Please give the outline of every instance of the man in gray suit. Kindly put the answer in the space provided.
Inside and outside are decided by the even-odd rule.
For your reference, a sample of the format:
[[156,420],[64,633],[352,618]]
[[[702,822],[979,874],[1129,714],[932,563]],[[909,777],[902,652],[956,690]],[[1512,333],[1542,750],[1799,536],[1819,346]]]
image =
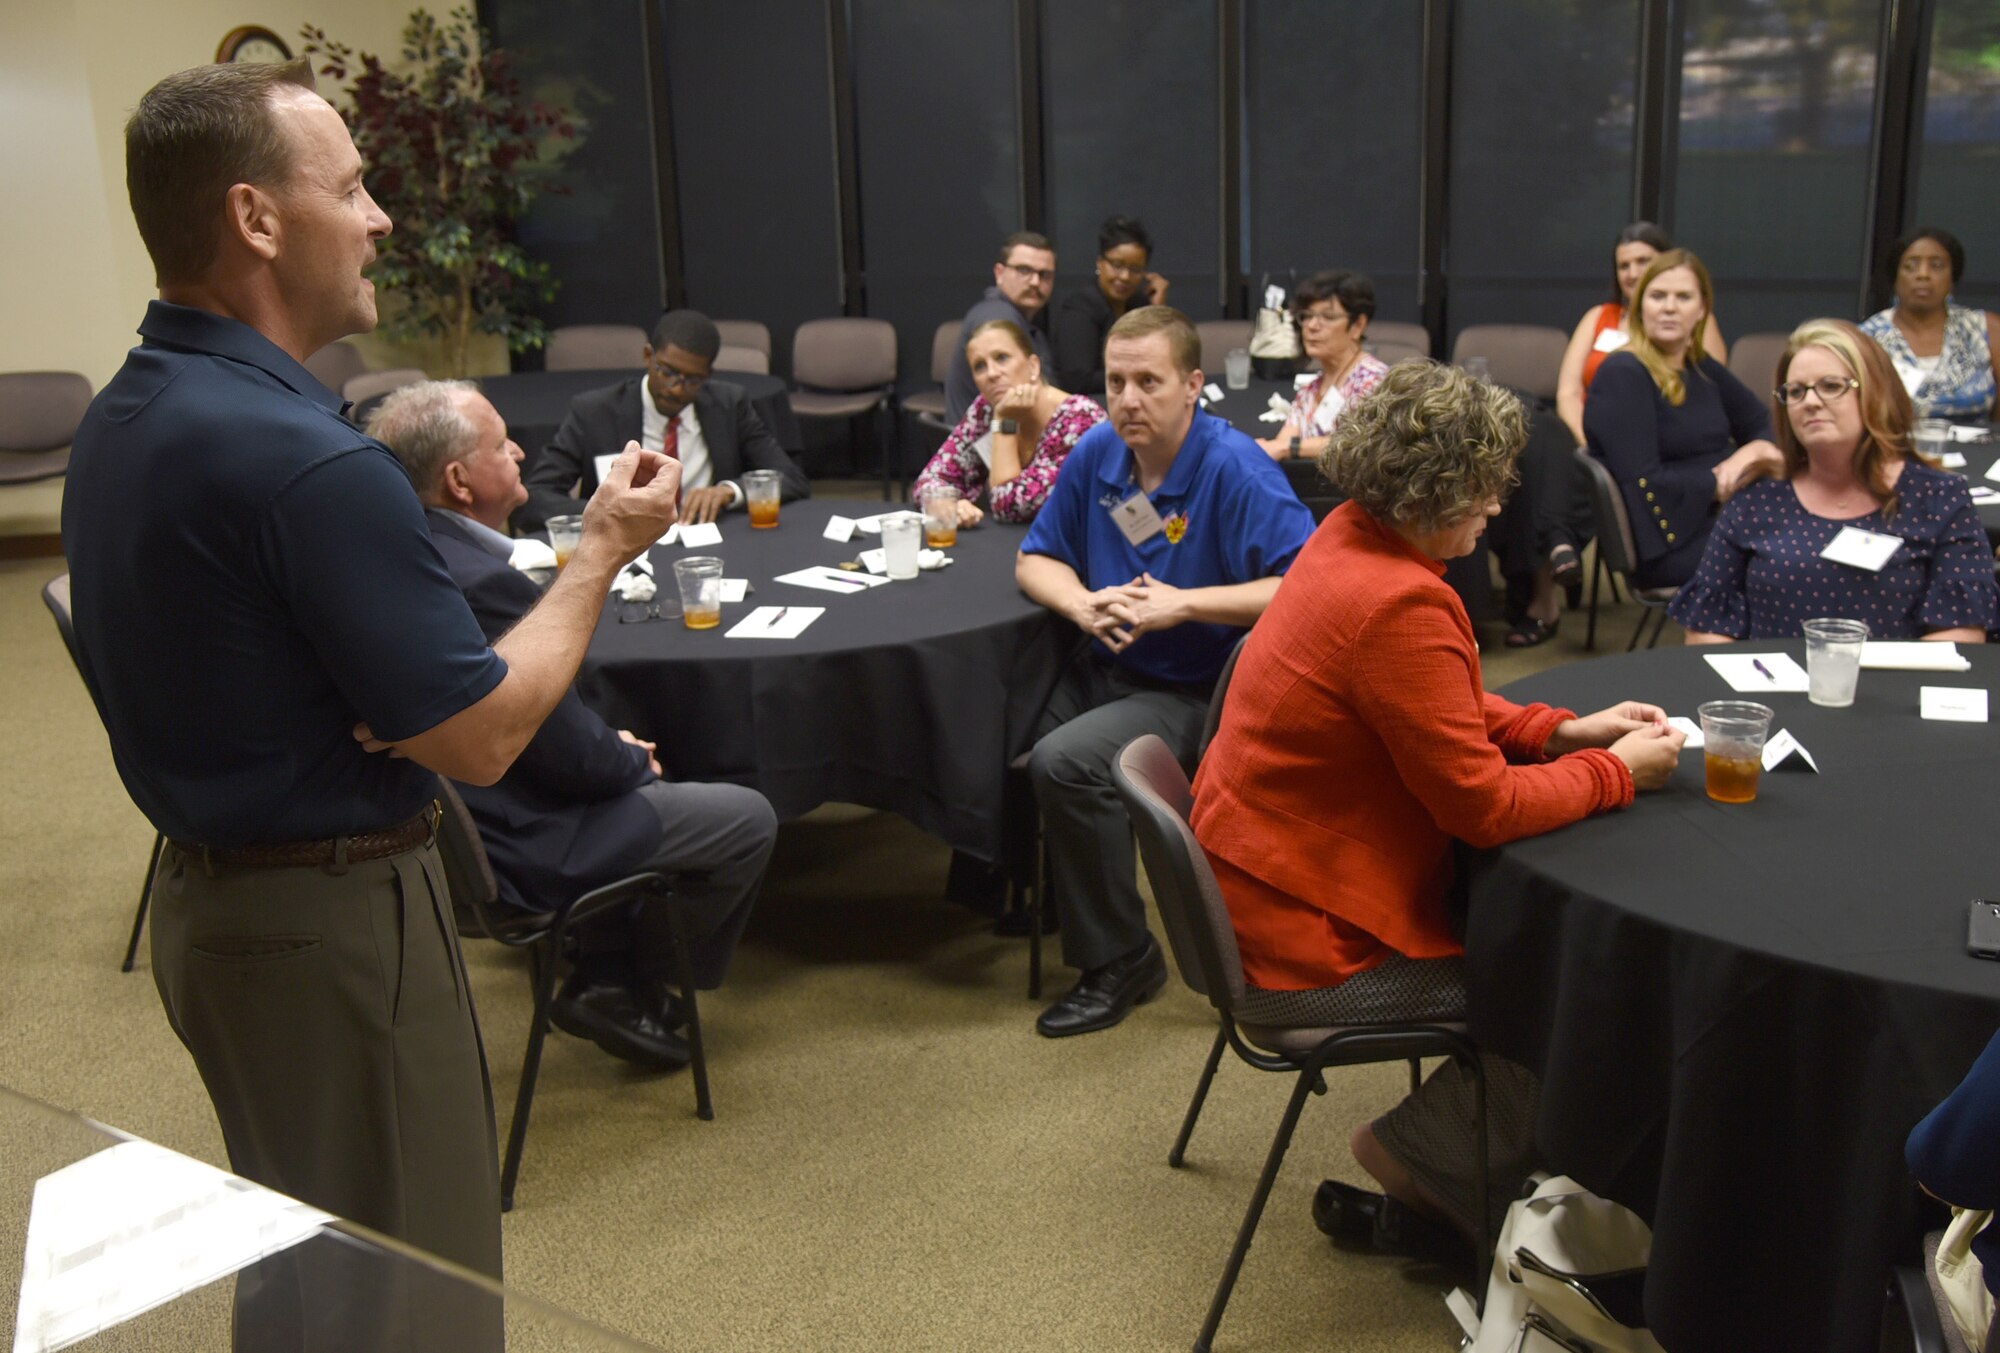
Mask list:
[[748,470],[771,469],[781,474],[783,502],[808,497],[810,483],[764,424],[742,388],[711,376],[721,341],[715,323],[696,311],[678,310],[663,314],[643,352],[646,376],[577,395],[557,433],[526,473],[529,501],[513,518],[521,529],[539,529],[550,516],[579,511],[573,488],[586,500],[598,485],[597,461],[632,441],[680,460],[683,478],[682,521],[703,524],[745,503],[739,477]]

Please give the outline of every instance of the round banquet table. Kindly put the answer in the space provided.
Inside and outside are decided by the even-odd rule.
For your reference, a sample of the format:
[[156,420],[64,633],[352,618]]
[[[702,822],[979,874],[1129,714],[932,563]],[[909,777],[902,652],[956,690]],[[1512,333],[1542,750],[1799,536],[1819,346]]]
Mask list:
[[[1915,1262],[1921,1210],[1902,1158],[1907,1131],[1959,1082],[2000,1023],[2000,966],[1965,953],[1968,901],[2000,894],[2000,863],[1991,848],[2000,787],[2000,726],[1920,720],[1920,685],[2000,687],[2000,651],[1968,644],[1969,673],[1862,671],[1856,704],[1842,711],[1813,707],[1804,693],[1761,696],[1820,766],[1765,772],[1756,802],[1728,807],[1705,798],[1701,752],[1687,751],[1670,785],[1624,810],[1491,851],[1467,852],[1469,1002],[1475,1038],[1542,1075],[1538,1142],[1548,1166],[1639,1212],[1655,1229],[1644,1302],[1651,1330],[1669,1350],[1874,1350],[1889,1265]],[[1733,695],[1696,649],[1662,649],[1557,668],[1511,685],[1504,694],[1589,711],[1632,697],[1693,718],[1699,702]],[[1804,664],[1802,641],[1734,644],[1739,651],[1785,651]]]
[[[568,370],[523,372],[479,378],[480,388],[507,424],[511,436],[526,452],[525,474],[560,427],[571,401],[579,394],[641,376],[640,368],[621,370]],[[728,371],[716,373],[715,381],[743,388],[771,434],[788,453],[796,455],[804,444],[784,381],[761,373]]]
[[[988,861],[1000,859],[1006,763],[1029,746],[1033,727],[1076,634],[1016,588],[1012,563],[1027,528],[990,521],[960,534],[948,568],[846,595],[776,582],[773,577],[812,565],[833,565],[881,544],[877,535],[837,544],[821,534],[834,513],[857,517],[882,511],[881,503],[808,500],[785,504],[777,529],[752,530],[740,512],[722,518],[723,544],[712,548],[655,547],[650,555],[663,593],[673,587],[672,562],[689,554],[721,557],[726,577],[747,579],[755,589],[741,604],[725,604],[720,628],[691,632],[678,619],[620,623],[616,601],[607,606],[578,678],[583,699],[608,720],[659,744],[659,759],[672,779],[733,782],[761,790],[783,821],[833,801],[894,811],[952,846]],[[757,605],[825,607],[824,613],[796,639],[728,639],[725,632]]]

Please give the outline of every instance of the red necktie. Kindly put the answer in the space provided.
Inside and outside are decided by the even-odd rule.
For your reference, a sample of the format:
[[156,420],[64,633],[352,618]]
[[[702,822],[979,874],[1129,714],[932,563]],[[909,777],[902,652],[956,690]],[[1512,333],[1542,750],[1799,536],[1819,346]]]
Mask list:
[[[670,459],[678,461],[678,417],[668,420],[664,430],[661,451]],[[685,490],[677,492],[677,508]]]

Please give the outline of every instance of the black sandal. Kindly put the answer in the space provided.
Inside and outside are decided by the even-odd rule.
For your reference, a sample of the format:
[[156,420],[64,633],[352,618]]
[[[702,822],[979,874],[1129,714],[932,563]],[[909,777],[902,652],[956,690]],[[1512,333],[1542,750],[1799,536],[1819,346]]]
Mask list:
[[1519,620],[1509,631],[1505,639],[1505,644],[1508,648],[1523,649],[1542,645],[1556,637],[1559,626],[1559,619],[1547,623],[1530,616]]
[[1561,544],[1551,550],[1549,556],[1552,580],[1558,586],[1566,588],[1576,585],[1581,581],[1582,569],[1579,556],[1575,548],[1568,544]]

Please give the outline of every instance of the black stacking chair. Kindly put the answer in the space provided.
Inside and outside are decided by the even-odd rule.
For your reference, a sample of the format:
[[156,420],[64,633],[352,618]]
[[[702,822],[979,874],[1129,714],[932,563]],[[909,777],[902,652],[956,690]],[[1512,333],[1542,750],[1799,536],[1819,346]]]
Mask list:
[[668,907],[676,976],[685,1013],[698,1118],[714,1119],[695,991],[674,893],[676,878],[658,873],[638,873],[567,900],[548,912],[515,912],[498,908],[498,885],[473,818],[451,781],[440,778],[439,848],[461,933],[524,949],[529,953],[534,1007],[502,1170],[501,1197],[503,1212],[512,1208],[564,939],[572,926],[596,914],[637,901]]
[[1638,562],[1637,548],[1625,500],[1608,468],[1584,448],[1577,448],[1576,453],[1588,476],[1597,517],[1596,560],[1592,573],[1586,648],[1594,650],[1600,580],[1608,575],[1612,579],[1615,597],[1617,580],[1622,579],[1628,592],[1642,607],[1639,623],[1627,645],[1627,652],[1635,650],[1650,621],[1654,627],[1647,648],[1656,647],[1667,621],[1667,607],[1678,591],[1677,587],[1639,588],[1630,577]]
[[[1115,762],[1114,781],[1129,811],[1176,966],[1186,986],[1208,999],[1218,1015],[1218,1030],[1168,1162],[1178,1169],[1226,1046],[1255,1069],[1296,1075],[1294,1087],[1194,1348],[1208,1353],[1309,1093],[1324,1093],[1323,1071],[1329,1067],[1408,1060],[1413,1091],[1420,1078],[1420,1057],[1452,1057],[1468,1070],[1475,1088],[1476,1199],[1480,1200],[1481,1255],[1493,1251],[1487,1209],[1487,1132],[1483,1073],[1475,1047],[1462,1024],[1393,1023],[1325,1026],[1301,999],[1297,1019],[1271,1023],[1244,1023],[1236,1013],[1248,990],[1231,921],[1209,864],[1188,823],[1193,798],[1187,777],[1163,740],[1150,733],[1126,745]],[[1262,1006],[1259,1018],[1269,1020],[1270,1007]]]
[[[72,617],[69,575],[65,573],[50,581],[43,589],[42,596],[54,619],[66,648],[81,676],[81,670]],[[137,949],[144,931],[150,896],[165,838],[158,832],[150,852],[148,865],[139,895],[135,918],[121,968],[122,972],[132,972],[135,966]]]

